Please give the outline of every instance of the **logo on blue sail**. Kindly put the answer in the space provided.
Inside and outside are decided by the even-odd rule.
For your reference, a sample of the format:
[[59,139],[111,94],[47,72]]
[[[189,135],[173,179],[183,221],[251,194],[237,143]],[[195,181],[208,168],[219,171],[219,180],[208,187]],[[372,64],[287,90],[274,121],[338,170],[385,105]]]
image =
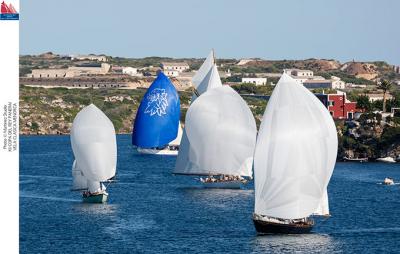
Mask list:
[[165,91],[165,89],[156,88],[147,96],[147,100],[148,100],[147,106],[144,112],[150,114],[150,116],[152,116],[156,114],[159,116],[166,114],[166,110],[168,106],[168,102],[167,98],[168,94]]

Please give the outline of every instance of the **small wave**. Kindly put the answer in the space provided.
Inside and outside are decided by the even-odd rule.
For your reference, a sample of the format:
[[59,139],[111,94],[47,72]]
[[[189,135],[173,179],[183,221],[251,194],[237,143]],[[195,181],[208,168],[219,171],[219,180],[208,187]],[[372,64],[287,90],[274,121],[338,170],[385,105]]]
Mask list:
[[42,199],[54,201],[72,202],[80,202],[81,200],[70,199],[57,197],[42,196],[38,195],[28,194],[20,194],[19,198],[25,198]]
[[114,223],[110,226],[104,228],[105,233],[106,233],[114,237],[119,236],[117,237],[122,237],[126,236],[126,232],[135,232],[139,231],[148,230],[157,227],[157,225],[155,221],[151,219],[146,219],[142,217],[144,216],[132,216],[128,219],[121,219]]
[[[390,185],[386,185],[384,186],[389,186],[400,185],[400,183],[398,182]],[[385,185],[381,182],[380,182],[378,183],[376,184],[378,185]]]
[[389,227],[387,228],[379,227],[377,228],[371,228],[353,229],[347,229],[335,232],[330,233],[330,235],[340,235],[355,234],[359,234],[378,233],[400,233],[400,227]]
[[24,181],[19,181],[20,186],[22,184],[26,184],[37,183],[37,181],[35,180],[22,180]]
[[53,176],[44,175],[20,175],[20,177],[25,178],[37,178],[44,179],[61,180],[72,180],[72,178],[70,177]]

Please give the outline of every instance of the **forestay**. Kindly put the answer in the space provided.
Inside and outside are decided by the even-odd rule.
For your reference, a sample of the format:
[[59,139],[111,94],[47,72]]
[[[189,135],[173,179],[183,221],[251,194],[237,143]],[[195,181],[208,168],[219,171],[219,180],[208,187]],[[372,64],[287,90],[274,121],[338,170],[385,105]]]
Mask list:
[[158,76],[148,89],[143,98],[138,109],[135,120],[132,137],[132,144],[142,148],[149,148],[162,147],[166,145],[177,137],[180,114],[180,103],[179,96],[174,86],[169,79],[161,71]]
[[258,136],[254,159],[255,181],[255,213],[285,219],[297,219],[309,216],[317,210],[331,177],[336,159],[338,142],[335,124],[330,114],[318,98],[287,74],[283,74],[275,88],[265,111]]
[[78,168],[82,171],[86,179],[93,181],[106,181],[115,175],[117,158],[117,152],[116,137],[114,127],[112,123],[103,112],[94,105],[91,104],[80,111],[74,119],[71,130],[71,142],[72,148]]
[[248,106],[238,93],[228,86],[222,86],[217,88],[209,90],[198,98],[190,107],[187,113],[186,118],[185,125],[189,142],[191,147],[189,154],[189,159],[193,165],[187,173],[201,175],[215,175],[222,174],[233,175],[252,176],[252,168],[253,154],[256,141],[256,124],[253,116]]
[[[175,166],[173,173],[180,174],[185,174],[191,171],[193,164],[190,160],[189,155],[191,148],[191,146],[187,137],[186,130],[186,125],[183,132],[178,154]],[[197,87],[199,88],[199,95],[210,89],[218,87],[222,87],[222,85],[218,71],[218,70],[215,64],[213,64],[205,75],[204,75],[202,80]],[[193,94],[191,102],[192,104],[196,100],[197,96]],[[205,68],[204,66],[208,66],[207,60],[203,64],[200,69]]]

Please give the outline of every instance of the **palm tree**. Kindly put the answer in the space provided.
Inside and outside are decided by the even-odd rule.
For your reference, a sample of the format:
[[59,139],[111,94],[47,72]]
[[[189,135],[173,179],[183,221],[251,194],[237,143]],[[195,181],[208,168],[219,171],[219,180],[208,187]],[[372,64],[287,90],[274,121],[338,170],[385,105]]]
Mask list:
[[377,88],[383,90],[383,112],[386,112],[386,97],[387,91],[391,88],[391,84],[390,82],[386,80],[382,80],[382,82],[378,83]]

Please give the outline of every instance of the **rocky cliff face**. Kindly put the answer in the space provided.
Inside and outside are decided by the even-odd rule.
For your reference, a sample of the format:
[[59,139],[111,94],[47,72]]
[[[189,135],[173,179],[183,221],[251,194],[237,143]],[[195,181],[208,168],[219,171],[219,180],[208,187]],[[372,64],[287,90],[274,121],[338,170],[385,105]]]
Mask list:
[[373,64],[357,62],[349,62],[351,63],[347,63],[344,69],[348,74],[353,75],[358,78],[363,78],[368,80],[372,80],[376,78],[378,75],[377,66]]

